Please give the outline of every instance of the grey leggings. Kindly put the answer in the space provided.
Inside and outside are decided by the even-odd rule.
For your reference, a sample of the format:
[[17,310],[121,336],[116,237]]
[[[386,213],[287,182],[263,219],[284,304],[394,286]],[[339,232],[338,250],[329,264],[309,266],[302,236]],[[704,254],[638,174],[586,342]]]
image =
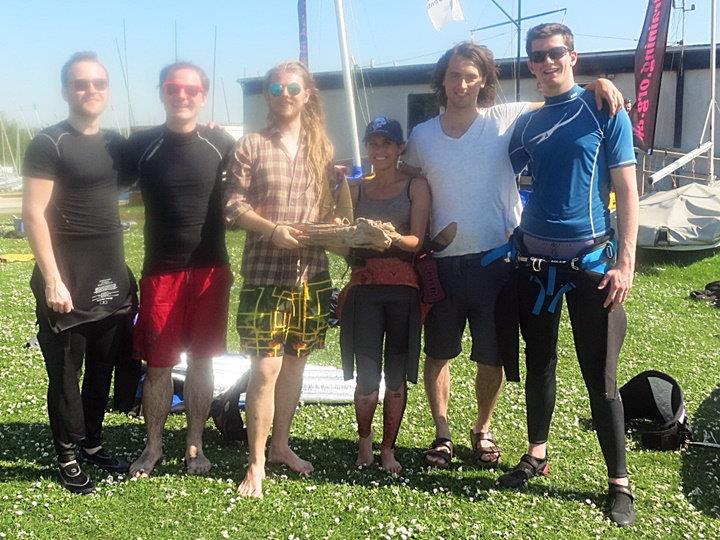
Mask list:
[[381,378],[381,369],[385,376],[385,386],[392,391],[396,391],[406,380],[407,373],[409,333],[408,322],[412,305],[418,303],[418,291],[413,287],[397,285],[361,285],[356,287],[355,308],[355,316],[353,332],[353,345],[356,362],[358,390],[362,396],[378,391]]

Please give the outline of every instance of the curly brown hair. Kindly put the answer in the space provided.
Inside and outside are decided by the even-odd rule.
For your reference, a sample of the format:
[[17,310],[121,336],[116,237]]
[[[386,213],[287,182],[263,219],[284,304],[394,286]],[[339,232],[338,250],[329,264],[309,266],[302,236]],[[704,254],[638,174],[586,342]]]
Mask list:
[[447,107],[447,95],[443,85],[447,69],[451,60],[454,55],[459,55],[472,61],[484,79],[484,86],[478,94],[477,103],[478,107],[488,107],[494,104],[497,90],[498,78],[498,69],[495,63],[492,51],[485,46],[468,41],[464,41],[447,50],[437,62],[430,86],[434,92],[439,103],[443,107]]

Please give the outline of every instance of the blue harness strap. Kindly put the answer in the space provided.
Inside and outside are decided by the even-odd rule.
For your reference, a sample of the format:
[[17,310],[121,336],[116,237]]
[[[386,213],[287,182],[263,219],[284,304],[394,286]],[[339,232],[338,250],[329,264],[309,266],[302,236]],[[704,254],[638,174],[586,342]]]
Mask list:
[[488,266],[497,260],[503,258],[508,262],[515,262],[517,259],[518,251],[515,243],[511,240],[501,245],[486,252],[481,259],[481,266],[484,267]]
[[540,291],[532,311],[533,315],[539,315],[541,311],[544,304],[545,298],[545,287],[541,280],[535,275],[531,275],[529,280],[538,284],[540,288]]
[[530,280],[538,284],[540,288],[536,301],[533,307],[532,313],[536,316],[540,314],[545,304],[546,297],[552,296],[552,299],[548,305],[547,311],[551,313],[555,312],[560,301],[565,293],[577,287],[574,283],[569,282],[564,285],[553,295],[549,288],[546,288],[541,279],[535,275],[531,275]]
[[[531,312],[536,316],[540,314],[545,304],[545,297],[553,297],[547,307],[547,311],[554,314],[564,294],[576,288],[574,281],[568,281],[555,293],[558,268],[578,272],[585,272],[598,275],[603,275],[612,268],[616,251],[616,241],[611,239],[580,256],[568,261],[558,261],[533,257],[521,257],[516,259],[533,270],[534,274],[530,276],[530,280],[538,284],[540,288],[537,299]],[[545,282],[536,274],[546,271],[546,277]]]
[[[540,290],[532,311],[533,315],[539,315],[544,307],[546,297],[552,298],[548,305],[547,310],[551,313],[555,312],[564,294],[577,287],[572,281],[567,282],[555,292],[558,269],[602,275],[612,268],[617,250],[616,245],[616,240],[612,238],[603,243],[592,246],[588,252],[570,260],[555,260],[523,255],[514,235],[508,242],[486,252],[481,259],[481,266],[485,267],[502,258],[507,262],[530,267],[534,273],[530,276],[530,280],[539,285]],[[545,283],[537,274],[547,271]]]
[[617,251],[615,239],[611,239],[604,245],[602,249],[596,249],[586,254],[580,258],[579,265],[579,269],[589,272],[604,275],[612,266]]
[[577,287],[573,282],[569,282],[564,285],[556,294],[551,302],[548,307],[548,312],[553,313],[556,311],[558,303],[559,303],[565,293]]
[[550,266],[548,269],[547,287],[546,294],[549,296],[553,295],[557,273],[557,266]]

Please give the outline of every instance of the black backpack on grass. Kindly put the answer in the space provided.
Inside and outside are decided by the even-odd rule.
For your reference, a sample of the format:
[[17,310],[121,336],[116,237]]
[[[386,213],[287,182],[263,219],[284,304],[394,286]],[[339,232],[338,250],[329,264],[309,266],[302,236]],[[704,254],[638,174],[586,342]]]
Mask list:
[[640,436],[640,441],[643,447],[655,450],[677,450],[687,446],[691,440],[692,434],[687,417],[682,390],[676,380],[661,371],[649,370],[637,375],[619,389],[624,408],[625,421],[635,427]]
[[213,400],[211,407],[210,414],[217,428],[223,436],[225,442],[247,442],[247,431],[244,425],[239,407],[239,398],[241,394],[245,392],[247,385],[247,377],[241,377],[239,380],[219,396]]

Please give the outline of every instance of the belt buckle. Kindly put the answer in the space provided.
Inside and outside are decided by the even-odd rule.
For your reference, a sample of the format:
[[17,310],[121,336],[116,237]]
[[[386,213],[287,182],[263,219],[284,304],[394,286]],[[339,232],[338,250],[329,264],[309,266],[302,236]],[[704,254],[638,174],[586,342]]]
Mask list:
[[540,272],[542,269],[542,259],[534,257],[530,257],[531,267],[534,272]]
[[577,265],[578,261],[580,261],[580,258],[577,257],[570,260],[569,264],[572,270],[579,271],[582,269]]

